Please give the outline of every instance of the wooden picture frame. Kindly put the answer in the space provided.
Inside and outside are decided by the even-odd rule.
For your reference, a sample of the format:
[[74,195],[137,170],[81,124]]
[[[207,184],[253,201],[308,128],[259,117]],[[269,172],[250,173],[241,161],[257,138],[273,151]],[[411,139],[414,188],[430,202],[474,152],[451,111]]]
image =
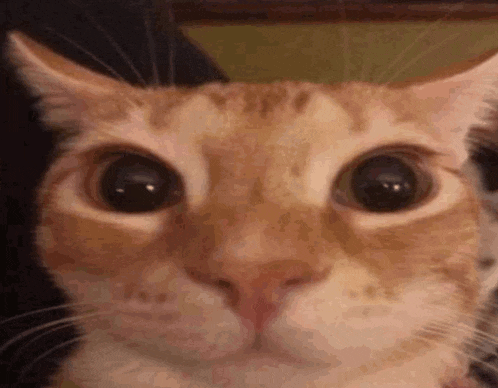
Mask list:
[[444,19],[450,21],[498,19],[498,3],[490,1],[476,1],[472,0],[462,1],[455,0],[435,1],[397,0],[392,1],[382,0],[175,0],[171,1],[161,0],[156,0],[159,9],[171,9],[177,22],[181,24],[201,24],[205,25],[234,24],[264,24],[297,23],[303,22],[310,23],[352,21],[410,21],[423,20],[427,21]]

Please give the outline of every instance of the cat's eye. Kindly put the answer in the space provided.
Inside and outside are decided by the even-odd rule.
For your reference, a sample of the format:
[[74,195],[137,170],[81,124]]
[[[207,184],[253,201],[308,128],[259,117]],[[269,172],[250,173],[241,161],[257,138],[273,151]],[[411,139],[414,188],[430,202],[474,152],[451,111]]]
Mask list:
[[140,155],[123,153],[116,157],[106,165],[104,172],[100,176],[98,186],[100,198],[114,211],[130,213],[139,212],[150,212],[162,207],[172,206],[180,202],[184,195],[182,179],[174,169],[167,167],[159,162]]
[[347,205],[353,205],[372,212],[393,212],[409,208],[415,205],[428,195],[432,186],[432,180],[416,162],[405,156],[394,154],[377,154],[365,158],[355,165],[347,168],[341,175],[337,184],[336,199]]

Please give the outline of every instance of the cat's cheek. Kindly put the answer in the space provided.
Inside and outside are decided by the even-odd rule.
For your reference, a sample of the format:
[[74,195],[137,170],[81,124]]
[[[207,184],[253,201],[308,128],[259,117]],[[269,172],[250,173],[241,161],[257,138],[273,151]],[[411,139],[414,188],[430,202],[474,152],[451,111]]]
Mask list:
[[87,272],[96,274],[115,275],[119,273],[123,267],[129,266],[143,258],[153,239],[151,235],[137,231],[133,234],[131,231],[115,229],[112,224],[105,224],[92,220],[84,219],[61,213],[54,213],[44,219],[44,223],[37,228],[37,246],[45,265],[56,271],[61,267],[67,269],[71,268],[75,270],[84,268]]
[[[140,334],[145,341],[140,340],[143,345],[162,347],[172,357],[178,356],[184,359],[203,361],[214,360],[226,357],[239,352],[243,349],[249,347],[254,340],[254,335],[242,324],[240,319],[231,310],[226,307],[225,300],[220,294],[193,282],[178,272],[176,277],[173,281],[168,283],[168,287],[174,291],[173,299],[165,304],[167,311],[173,312],[174,318],[168,321],[152,315],[145,317],[145,319],[124,313],[120,316],[121,327],[127,327],[135,335]],[[141,289],[149,289],[153,286],[150,276],[146,278],[147,272],[146,270],[141,279]],[[155,308],[156,312],[160,312],[160,308]],[[155,286],[163,286],[161,283]]]
[[[400,295],[396,298],[382,297],[379,289],[379,296],[369,299],[347,294],[339,276],[334,276],[325,284],[295,296],[287,306],[286,311],[277,318],[269,328],[268,335],[272,342],[279,345],[284,351],[318,363],[325,363],[343,368],[358,368],[382,357],[382,352],[402,346],[413,350],[415,355],[419,352],[420,342],[418,333],[433,324],[443,323],[442,328],[449,323],[461,322],[462,317],[459,310],[458,288],[450,283],[442,283],[436,279],[415,280],[399,289]],[[422,338],[422,348],[427,345],[427,341]],[[400,339],[406,339],[404,345],[400,345]],[[367,273],[364,281],[368,279]]]
[[[146,265],[138,263],[116,277],[107,278],[82,271],[65,270],[62,266],[56,276],[58,283],[64,287],[77,302],[83,302],[86,309],[90,306],[100,314],[98,320],[89,320],[83,322],[86,333],[98,331],[113,338],[113,342],[128,344],[135,351],[141,349],[148,354],[175,363],[182,360],[199,361],[214,360],[232,355],[250,346],[254,339],[254,334],[249,332],[233,312],[226,308],[223,298],[217,293],[199,286],[180,274],[173,264],[158,263]],[[158,295],[164,295],[163,299],[158,299]]]
[[159,319],[143,318],[123,314],[114,318],[105,333],[111,336],[118,342],[131,343],[134,349],[142,349],[151,355],[155,355],[159,358],[166,359],[173,363],[181,362],[185,360],[194,361],[212,361],[225,358],[238,353],[243,349],[249,347],[253,337],[230,313],[221,311],[215,315],[211,314],[196,316],[177,316],[169,321],[166,315]]

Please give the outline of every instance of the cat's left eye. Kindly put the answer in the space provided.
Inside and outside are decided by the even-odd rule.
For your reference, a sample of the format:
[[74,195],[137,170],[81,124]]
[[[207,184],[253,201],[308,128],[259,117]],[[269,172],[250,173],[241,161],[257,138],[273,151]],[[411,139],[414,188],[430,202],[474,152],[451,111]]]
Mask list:
[[359,162],[347,167],[340,175],[335,187],[335,199],[340,203],[372,212],[393,212],[411,208],[419,203],[429,195],[433,186],[432,179],[414,159],[401,153],[379,153],[361,158]]
[[149,212],[164,207],[172,206],[180,202],[184,196],[184,191],[181,177],[174,169],[170,168],[159,162],[140,155],[124,153],[113,158],[111,162],[106,165],[97,182],[98,190],[98,196],[105,205],[115,211],[128,213]]

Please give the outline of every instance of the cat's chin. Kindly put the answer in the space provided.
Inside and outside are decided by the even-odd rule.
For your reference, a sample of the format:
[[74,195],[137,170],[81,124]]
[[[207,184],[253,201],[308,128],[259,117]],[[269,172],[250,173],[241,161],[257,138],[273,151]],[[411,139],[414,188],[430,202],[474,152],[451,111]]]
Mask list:
[[356,368],[347,368],[343,365],[319,364],[308,362],[299,362],[288,355],[275,353],[263,345],[258,349],[249,349],[229,357],[208,362],[184,362],[170,363],[158,354],[152,354],[150,348],[146,349],[118,341],[106,332],[97,330],[90,334],[80,353],[66,364],[63,378],[86,388],[114,388],[126,386],[136,388],[162,387],[235,388],[290,388],[294,387],[317,388],[330,388],[334,387],[349,388],[398,388],[401,380],[404,388],[467,388],[467,386],[455,385],[452,378],[450,385],[441,385],[437,373],[441,358],[440,350],[431,351],[423,357],[395,367],[364,375]]
[[[143,342],[124,341],[114,336],[108,331],[94,330],[89,336],[77,356],[69,360],[63,372],[65,381],[81,384],[85,382],[82,387],[98,387],[115,388],[125,386],[136,388],[155,387],[172,387],[185,388],[193,386],[201,388],[225,387],[230,388],[247,388],[256,386],[254,382],[259,382],[259,386],[268,388],[300,386],[306,387],[308,381],[325,377],[332,378],[331,371],[335,366],[328,364],[317,365],[267,347],[257,335],[252,345],[237,352],[215,360],[196,361],[162,353]],[[156,343],[161,342],[156,338]],[[91,371],[90,375],[85,371]]]

